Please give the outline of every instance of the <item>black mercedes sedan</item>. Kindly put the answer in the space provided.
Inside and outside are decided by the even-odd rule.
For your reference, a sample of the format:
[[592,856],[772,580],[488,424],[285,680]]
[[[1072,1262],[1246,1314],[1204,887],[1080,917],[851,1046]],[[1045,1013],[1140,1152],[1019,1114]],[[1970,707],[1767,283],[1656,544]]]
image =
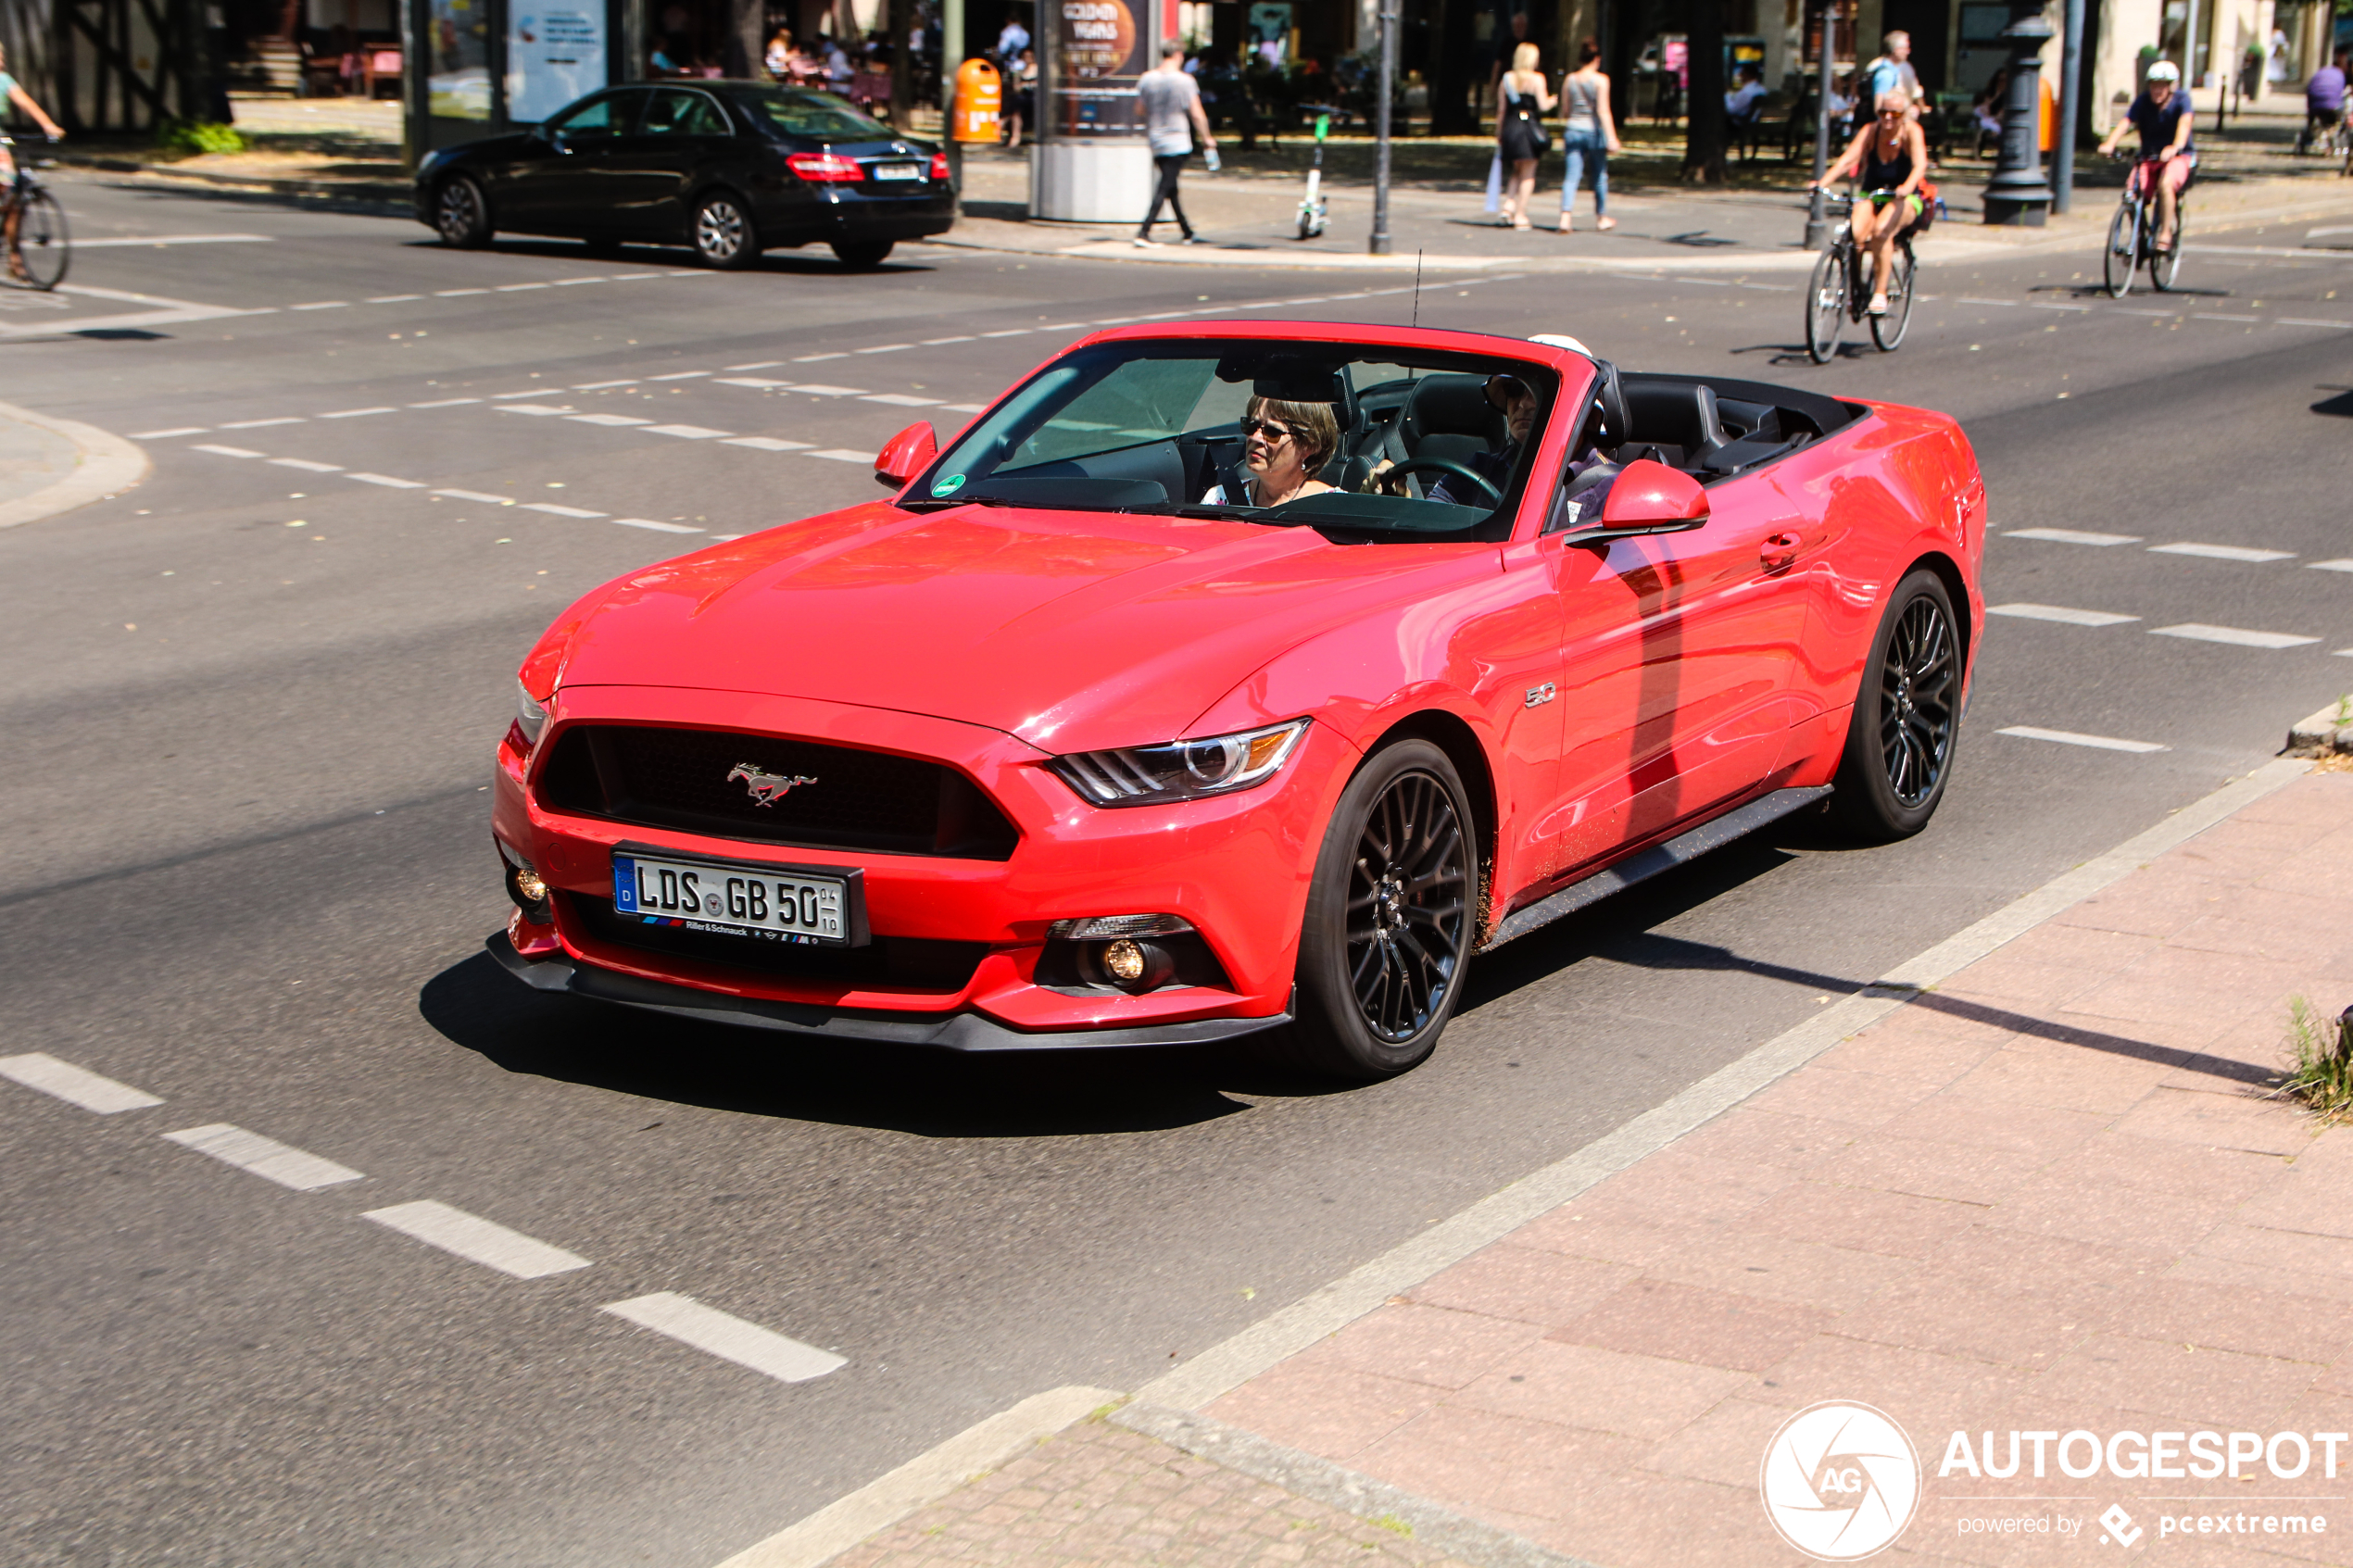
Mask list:
[[897,242],[946,232],[954,220],[947,157],[927,143],[904,138],[833,94],[739,80],[626,84],[591,94],[532,129],[434,151],[420,163],[415,182],[416,216],[452,246],[481,247],[499,232],[581,238],[596,248],[632,241],[690,245],[704,263],[722,270],[749,266],[763,250],[827,243],[846,266],[880,264]]

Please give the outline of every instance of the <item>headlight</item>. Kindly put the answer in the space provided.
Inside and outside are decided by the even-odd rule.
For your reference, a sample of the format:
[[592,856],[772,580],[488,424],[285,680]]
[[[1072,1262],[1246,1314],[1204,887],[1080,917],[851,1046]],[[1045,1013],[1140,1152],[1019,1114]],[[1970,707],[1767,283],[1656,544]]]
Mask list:
[[1283,766],[1312,721],[1303,718],[1266,729],[1157,746],[1077,753],[1056,759],[1051,766],[1085,799],[1099,806],[1114,807],[1166,803],[1248,789],[1265,782]]
[[519,677],[517,683],[517,710],[516,721],[526,741],[535,746],[549,717],[548,708],[534,697]]

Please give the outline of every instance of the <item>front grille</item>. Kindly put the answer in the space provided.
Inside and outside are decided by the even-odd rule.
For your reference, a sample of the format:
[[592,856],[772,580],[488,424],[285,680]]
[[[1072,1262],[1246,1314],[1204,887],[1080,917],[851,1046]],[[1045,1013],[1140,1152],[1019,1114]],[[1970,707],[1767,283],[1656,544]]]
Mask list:
[[[786,845],[1000,860],[1009,858],[1019,835],[988,797],[955,769],[915,759],[803,740],[724,732],[611,725],[583,725],[565,731],[538,777],[539,800],[552,809],[728,838]],[[747,774],[797,782],[761,805]]]
[[983,943],[876,935],[863,947],[827,947],[789,945],[688,931],[679,927],[644,922],[615,911],[608,901],[589,895],[561,893],[565,923],[604,943],[774,976],[867,989],[953,994],[966,986],[988,947]]

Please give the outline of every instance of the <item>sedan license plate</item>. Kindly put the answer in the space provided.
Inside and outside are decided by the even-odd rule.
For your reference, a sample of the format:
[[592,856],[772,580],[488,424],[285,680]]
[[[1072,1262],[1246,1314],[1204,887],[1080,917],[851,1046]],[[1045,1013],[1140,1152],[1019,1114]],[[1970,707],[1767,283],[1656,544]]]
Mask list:
[[617,850],[611,859],[615,911],[621,916],[706,933],[799,945],[857,946],[865,940],[861,872],[827,875],[812,870],[720,861],[707,861]]
[[884,164],[874,166],[873,178],[878,181],[918,181],[924,178],[923,167],[915,164]]

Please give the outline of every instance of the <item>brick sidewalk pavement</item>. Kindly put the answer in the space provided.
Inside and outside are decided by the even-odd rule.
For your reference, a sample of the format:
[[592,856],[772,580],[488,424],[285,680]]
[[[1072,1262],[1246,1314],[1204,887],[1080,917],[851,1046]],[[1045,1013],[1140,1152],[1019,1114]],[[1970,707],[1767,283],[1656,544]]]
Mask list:
[[[2327,1129],[2270,1093],[2294,996],[2329,1017],[2353,1000],[2353,772],[2319,771],[2296,780],[2002,947],[1737,1107],[1223,1396],[1195,1426],[1233,1449],[1185,1438],[1184,1415],[1140,1406],[1077,1425],[838,1560],[868,1568],[937,1562],[1136,1564],[1365,1561],[1694,1568],[1804,1561],[1772,1533],[1757,1487],[1768,1444],[1792,1413],[1822,1399],[1872,1404],[1908,1432],[1922,1473],[1917,1514],[1887,1555],[1901,1563],[2038,1564],[2119,1536],[2156,1560],[2213,1566],[2353,1562],[2353,1129]],[[2050,1467],[1975,1478],[1950,1459],[1958,1440],[1981,1468],[2007,1464],[2010,1432],[2057,1435]],[[2157,1480],[2120,1474],[2166,1432],[2175,1465],[2204,1466],[2203,1433],[2232,1474]],[[2103,1442],[2112,1467],[2077,1477],[2088,1451],[2076,1431]],[[2293,1477],[2296,1449],[2270,1441],[2300,1433],[2311,1461]]]

